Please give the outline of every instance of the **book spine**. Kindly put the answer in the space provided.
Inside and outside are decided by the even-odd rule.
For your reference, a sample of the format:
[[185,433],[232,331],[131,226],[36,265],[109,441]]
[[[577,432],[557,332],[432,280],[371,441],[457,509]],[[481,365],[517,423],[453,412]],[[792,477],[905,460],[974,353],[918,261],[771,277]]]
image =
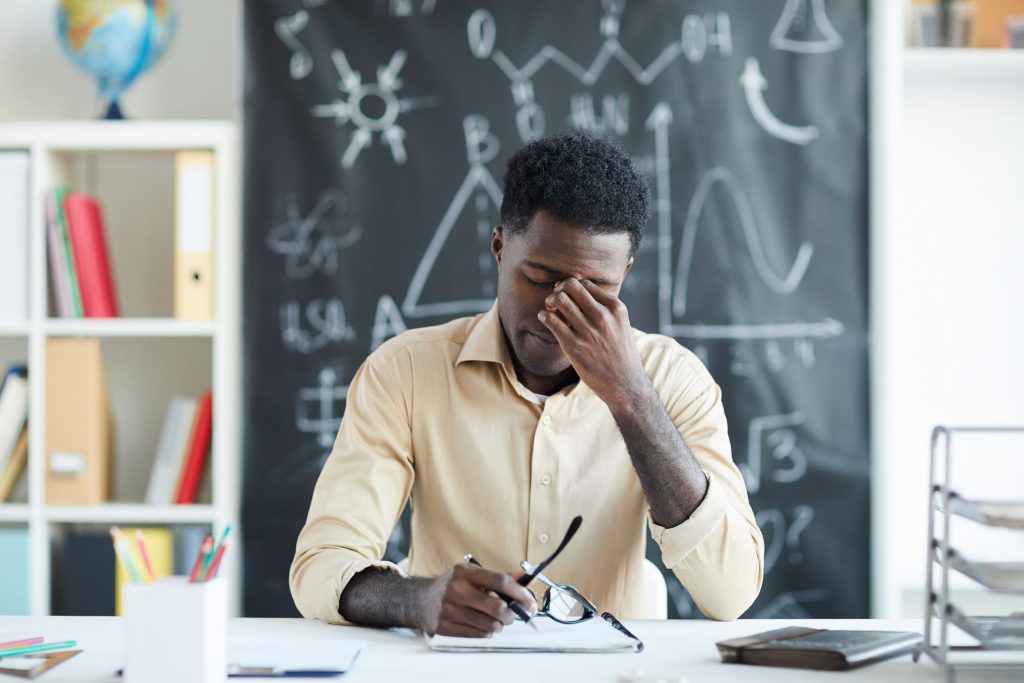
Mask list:
[[72,316],[78,318],[83,317],[82,301],[76,265],[72,245],[65,204],[68,191],[66,187],[59,187],[54,190],[56,198],[56,216],[62,244],[65,278],[68,283]]
[[65,203],[73,251],[78,274],[85,317],[118,317],[118,310],[112,273],[99,204],[93,197],[79,193],[74,193],[67,196]]
[[209,391],[200,398],[200,404],[197,410],[194,427],[184,471],[183,471],[176,501],[179,504],[191,504],[195,502],[195,498],[204,465],[208,457],[212,428],[212,395]]
[[73,313],[67,267],[65,261],[65,251],[58,216],[56,191],[49,191],[46,198],[47,236],[50,276],[51,281],[54,288],[54,301],[56,305],[58,316],[64,318],[72,317]]

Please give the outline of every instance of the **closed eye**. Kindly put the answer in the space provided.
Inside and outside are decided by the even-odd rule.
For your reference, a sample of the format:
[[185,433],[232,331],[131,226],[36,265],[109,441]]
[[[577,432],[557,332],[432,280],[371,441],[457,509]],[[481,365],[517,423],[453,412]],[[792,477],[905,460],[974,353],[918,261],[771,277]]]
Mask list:
[[534,286],[539,287],[550,287],[554,285],[556,281],[538,281],[528,277],[526,277],[527,281]]

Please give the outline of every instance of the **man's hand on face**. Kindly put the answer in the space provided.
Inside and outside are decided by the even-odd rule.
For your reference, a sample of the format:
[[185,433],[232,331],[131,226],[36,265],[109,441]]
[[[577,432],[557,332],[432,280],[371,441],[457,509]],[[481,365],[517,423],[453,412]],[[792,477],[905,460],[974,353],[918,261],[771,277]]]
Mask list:
[[498,632],[506,625],[513,623],[515,615],[505,602],[494,593],[509,597],[519,602],[531,613],[537,610],[536,600],[531,592],[519,584],[512,575],[487,570],[468,563],[461,563],[431,581],[420,599],[418,625],[421,630],[431,635],[435,634],[468,637],[487,637]]
[[649,382],[634,341],[626,307],[619,299],[588,280],[569,278],[558,283],[545,301],[546,309],[539,312],[538,318],[553,334],[582,381],[611,407],[621,406],[636,392],[642,390]]

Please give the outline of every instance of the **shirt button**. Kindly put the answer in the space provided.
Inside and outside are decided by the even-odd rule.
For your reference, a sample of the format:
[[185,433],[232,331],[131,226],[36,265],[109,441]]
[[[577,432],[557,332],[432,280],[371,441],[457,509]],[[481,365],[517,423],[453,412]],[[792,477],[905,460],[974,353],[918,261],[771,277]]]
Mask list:
[[546,415],[544,415],[541,420],[542,424],[545,425],[549,425],[551,421],[551,420],[550,416]]
[[545,534],[541,534],[538,538],[539,542],[543,544],[548,542],[549,538],[548,534],[544,533]]
[[549,485],[551,481],[551,477],[548,475],[544,475],[541,479],[541,483],[546,486],[547,485]]

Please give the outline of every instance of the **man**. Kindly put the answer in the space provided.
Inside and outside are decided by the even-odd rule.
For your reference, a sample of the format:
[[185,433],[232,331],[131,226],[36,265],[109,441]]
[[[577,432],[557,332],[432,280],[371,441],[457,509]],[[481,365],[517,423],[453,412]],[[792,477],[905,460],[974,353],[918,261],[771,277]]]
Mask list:
[[[291,592],[302,615],[339,623],[413,627],[429,633],[487,637],[515,619],[500,594],[536,610],[534,596],[513,579],[520,560],[537,562],[550,554],[575,515],[583,516],[581,531],[544,573],[554,580],[575,585],[592,602],[622,619],[654,616],[644,601],[643,568],[647,523],[664,559],[706,616],[732,620],[748,608],[761,588],[764,544],[731,453],[719,388],[695,356],[670,338],[633,331],[619,293],[649,217],[649,189],[624,152],[610,142],[580,131],[531,142],[509,160],[500,224],[493,229],[491,247],[498,269],[498,297],[490,313],[401,334],[372,353],[353,378],[337,442],[318,480],[290,572]],[[408,574],[381,559],[390,533],[410,495],[413,512]],[[466,553],[476,554],[480,567],[461,562]]]

